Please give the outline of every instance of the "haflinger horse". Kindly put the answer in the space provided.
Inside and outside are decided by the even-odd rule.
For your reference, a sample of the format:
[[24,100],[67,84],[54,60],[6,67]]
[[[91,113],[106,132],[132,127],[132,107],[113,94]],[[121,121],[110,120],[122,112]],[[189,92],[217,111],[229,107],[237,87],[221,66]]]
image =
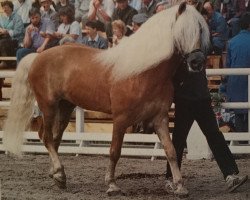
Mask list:
[[38,132],[49,153],[52,163],[50,171],[50,176],[60,188],[66,187],[66,177],[63,166],[58,158],[58,150],[63,133],[69,121],[72,112],[76,106],[90,110],[99,111],[112,114],[113,120],[113,131],[110,149],[110,159],[107,169],[105,180],[109,187],[107,193],[112,195],[122,192],[115,180],[115,168],[121,154],[121,149],[126,128],[141,121],[151,121],[164,149],[173,174],[174,193],[178,195],[186,195],[189,191],[184,187],[182,177],[176,161],[176,154],[170,138],[168,127],[168,112],[173,100],[173,89],[172,78],[178,66],[182,66],[185,61],[190,66],[204,66],[204,56],[201,52],[209,47],[209,31],[205,20],[193,7],[182,3],[159,13],[148,20],[135,34],[124,40],[116,47],[106,50],[100,50],[74,44],[63,45],[49,49],[39,54],[31,54],[22,59],[18,66],[13,82],[13,90],[11,100],[11,104],[5,126],[3,142],[7,151],[20,155],[22,150],[23,134],[31,119],[35,100],[43,114],[43,128]]

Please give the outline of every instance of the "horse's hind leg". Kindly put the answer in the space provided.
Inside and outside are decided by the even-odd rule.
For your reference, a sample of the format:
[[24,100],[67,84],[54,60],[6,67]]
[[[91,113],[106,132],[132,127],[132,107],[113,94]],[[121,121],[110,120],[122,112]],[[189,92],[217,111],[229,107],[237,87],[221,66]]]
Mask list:
[[120,157],[121,153],[121,149],[125,132],[126,131],[126,127],[123,127],[121,123],[120,122],[118,123],[114,121],[113,127],[113,131],[112,140],[110,148],[110,159],[106,174],[105,178],[105,182],[109,185],[109,189],[105,192],[109,195],[114,195],[119,194],[121,193],[121,189],[117,186],[115,179],[115,168],[118,161]]
[[[56,152],[58,152],[58,149],[60,145],[64,130],[65,130],[68,124],[72,113],[75,107],[75,105],[65,100],[61,100],[59,103],[58,109],[57,113],[55,117],[55,122],[53,128],[53,140]],[[56,172],[53,167],[53,164],[52,166],[49,173],[49,175],[50,177],[55,179],[54,173]],[[63,168],[63,165],[62,166]]]
[[43,140],[44,144],[48,151],[52,162],[53,168],[53,177],[57,185],[61,188],[65,188],[66,186],[66,177],[63,166],[62,166],[58,156],[57,150],[54,144],[53,138],[53,134],[52,130],[55,123],[56,114],[58,110],[57,105],[52,104],[54,105],[41,106],[43,107],[40,106],[43,113],[44,120],[44,124],[43,128],[44,128]]
[[174,183],[173,188],[173,192],[178,195],[180,196],[184,196],[188,195],[188,191],[183,185],[183,180],[180,171],[179,166],[178,168],[176,153],[170,137],[169,132],[168,124],[169,122],[167,117],[158,117],[154,122],[154,127],[157,134],[164,148],[166,155],[168,161],[172,171],[173,177],[173,181]]

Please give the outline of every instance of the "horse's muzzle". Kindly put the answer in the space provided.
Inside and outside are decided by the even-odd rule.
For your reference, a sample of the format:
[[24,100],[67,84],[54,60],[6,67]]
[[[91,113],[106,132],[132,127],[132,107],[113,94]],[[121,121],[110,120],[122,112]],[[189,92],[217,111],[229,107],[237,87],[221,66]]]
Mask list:
[[203,52],[199,49],[197,49],[186,55],[186,61],[188,69],[191,72],[200,72],[205,66],[206,57],[205,56]]

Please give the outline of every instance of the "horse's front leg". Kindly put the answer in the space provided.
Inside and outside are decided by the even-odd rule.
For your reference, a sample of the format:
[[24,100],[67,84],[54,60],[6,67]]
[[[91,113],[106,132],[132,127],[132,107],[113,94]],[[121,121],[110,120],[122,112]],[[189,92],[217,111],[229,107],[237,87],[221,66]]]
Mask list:
[[188,195],[188,191],[184,186],[182,177],[177,162],[176,152],[172,143],[172,141],[169,134],[169,129],[168,127],[169,121],[167,117],[159,117],[155,120],[154,127],[155,125],[155,130],[164,148],[166,155],[168,161],[172,171],[173,177],[173,193],[180,196],[186,196]]
[[105,183],[109,185],[109,189],[105,192],[109,195],[115,195],[120,194],[122,193],[121,189],[117,186],[115,178],[115,168],[118,161],[120,157],[121,153],[121,149],[125,132],[126,129],[114,122],[113,128],[113,132],[111,144],[110,149],[110,159],[109,163],[105,177]]

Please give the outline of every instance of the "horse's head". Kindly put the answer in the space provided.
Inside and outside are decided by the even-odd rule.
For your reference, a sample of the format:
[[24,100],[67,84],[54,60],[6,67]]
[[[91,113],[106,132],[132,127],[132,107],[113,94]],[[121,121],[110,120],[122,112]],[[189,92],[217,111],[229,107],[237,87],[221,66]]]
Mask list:
[[[184,64],[185,64],[190,72],[198,72],[202,70],[205,66],[206,57],[205,52],[209,45],[209,31],[206,23],[202,16],[192,6],[188,6],[185,1],[179,5],[178,11],[176,15],[176,22],[174,30],[175,43],[179,53],[182,55]],[[194,12],[196,15],[188,15],[188,12]],[[186,21],[189,20],[189,22]]]

